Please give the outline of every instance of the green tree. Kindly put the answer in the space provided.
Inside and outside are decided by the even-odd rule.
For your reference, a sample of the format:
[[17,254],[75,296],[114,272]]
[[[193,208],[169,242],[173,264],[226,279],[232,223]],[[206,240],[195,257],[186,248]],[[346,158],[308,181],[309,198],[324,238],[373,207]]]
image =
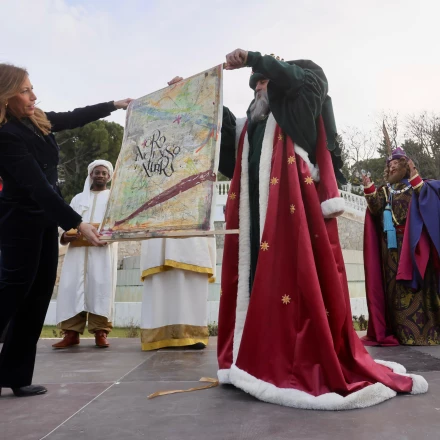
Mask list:
[[403,145],[404,149],[410,157],[414,159],[422,177],[434,179],[440,179],[440,115],[424,112],[420,114],[408,117],[407,122],[407,139]]
[[69,204],[74,195],[82,192],[85,179],[87,175],[87,168],[89,163],[97,159],[104,159],[109,161],[115,166],[122,143],[123,133],[123,127],[117,123],[100,120],[88,124],[83,127],[71,130],[67,130],[60,132],[55,135],[60,148],[60,155],[59,174],[63,195]]
[[408,156],[413,159],[420,174],[423,178],[434,179],[440,179],[440,155],[434,156],[434,157],[427,153],[419,143],[414,141],[415,140],[407,139],[402,146]]
[[382,129],[385,123],[390,140],[391,150],[401,146],[409,157],[413,159],[420,173],[423,178],[440,179],[440,115],[423,112],[419,114],[406,116],[404,123],[397,113],[382,114],[376,130],[373,134],[365,132],[356,127],[349,127],[342,132],[344,164],[343,173],[353,185],[360,185],[362,176],[358,176],[362,169],[370,172],[372,180],[378,185],[384,184],[383,174],[389,152]]
[[342,131],[340,146],[341,145],[344,167],[343,165],[342,171],[348,182],[358,187],[362,182],[362,177],[359,172],[363,169],[371,171],[368,165],[370,160],[373,158],[376,148],[375,140],[370,132],[364,132],[356,127],[348,127]]

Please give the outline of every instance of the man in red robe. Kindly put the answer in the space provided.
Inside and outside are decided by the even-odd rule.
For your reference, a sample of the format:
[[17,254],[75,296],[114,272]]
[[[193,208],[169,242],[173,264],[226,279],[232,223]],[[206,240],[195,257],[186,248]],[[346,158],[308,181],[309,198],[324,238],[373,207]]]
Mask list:
[[219,319],[218,354],[219,369],[218,375],[220,383],[230,383],[264,401],[300,408],[335,410],[359,408],[373,405],[395,396],[397,392],[418,393],[427,392],[427,383],[421,376],[407,375],[402,365],[374,361],[367,352],[353,329],[348,288],[335,217],[343,213],[343,203],[339,196],[336,179],[342,165],[327,80],[321,68],[311,61],[303,60],[287,62],[274,57],[238,49],[226,56],[226,69],[233,70],[247,66],[253,69],[249,85],[255,90],[255,97],[250,106],[245,120],[238,121],[226,107],[223,120],[220,171],[232,179],[226,210],[226,229],[240,229],[240,235],[227,235],[225,239]]

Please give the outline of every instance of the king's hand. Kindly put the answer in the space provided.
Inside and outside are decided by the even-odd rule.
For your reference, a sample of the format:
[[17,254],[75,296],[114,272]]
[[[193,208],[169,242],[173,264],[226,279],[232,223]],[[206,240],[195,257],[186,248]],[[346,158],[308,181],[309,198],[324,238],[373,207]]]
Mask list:
[[241,49],[237,49],[232,52],[226,55],[226,63],[224,67],[227,70],[233,70],[241,68],[246,66],[246,64],[248,53],[247,51]]
[[371,184],[371,180],[367,175],[363,175],[362,180],[363,180],[363,184],[366,188],[367,187]]
[[175,77],[171,80],[166,83],[170,86],[177,83],[178,82],[182,81],[183,79],[182,77],[178,76]]
[[409,167],[410,171],[410,178],[412,178],[418,174],[418,172],[413,161],[414,160],[409,159],[408,162]]

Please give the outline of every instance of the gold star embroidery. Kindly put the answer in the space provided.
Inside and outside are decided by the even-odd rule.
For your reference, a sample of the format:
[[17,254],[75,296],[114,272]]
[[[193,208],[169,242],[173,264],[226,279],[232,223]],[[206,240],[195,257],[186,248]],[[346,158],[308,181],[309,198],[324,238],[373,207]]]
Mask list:
[[294,156],[289,156],[288,159],[288,164],[292,164],[296,162],[296,160]]
[[278,184],[279,180],[277,179],[279,178],[273,177],[270,182],[273,186],[274,185]]
[[220,289],[220,296],[222,296],[222,289]]
[[305,178],[305,183],[310,184],[314,183],[313,182],[313,180],[311,176],[309,176]]
[[231,200],[235,200],[236,198],[236,194],[235,193],[231,193],[229,196],[229,197]]
[[285,294],[282,298],[282,303],[286,305],[290,303],[291,301],[291,300],[290,296],[286,295]]
[[278,135],[278,140],[281,141],[285,140],[284,139],[283,135],[281,134]]
[[295,213],[296,208],[295,207],[293,204],[291,205],[290,206],[290,212],[291,214]]
[[269,245],[268,242],[264,241],[266,242],[262,242],[260,246],[261,250],[266,251],[269,249]]

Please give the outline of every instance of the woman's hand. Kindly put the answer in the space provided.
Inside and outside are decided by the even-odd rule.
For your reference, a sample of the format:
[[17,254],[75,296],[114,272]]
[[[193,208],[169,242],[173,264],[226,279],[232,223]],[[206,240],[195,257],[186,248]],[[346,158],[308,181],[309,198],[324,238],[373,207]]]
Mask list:
[[101,247],[106,245],[107,243],[100,240],[99,239],[100,236],[96,228],[91,224],[82,222],[78,227],[78,231],[91,243],[95,246]]
[[114,101],[114,105],[116,109],[122,109],[126,110],[128,106],[133,100],[134,99],[128,98],[125,99],[117,101]]

